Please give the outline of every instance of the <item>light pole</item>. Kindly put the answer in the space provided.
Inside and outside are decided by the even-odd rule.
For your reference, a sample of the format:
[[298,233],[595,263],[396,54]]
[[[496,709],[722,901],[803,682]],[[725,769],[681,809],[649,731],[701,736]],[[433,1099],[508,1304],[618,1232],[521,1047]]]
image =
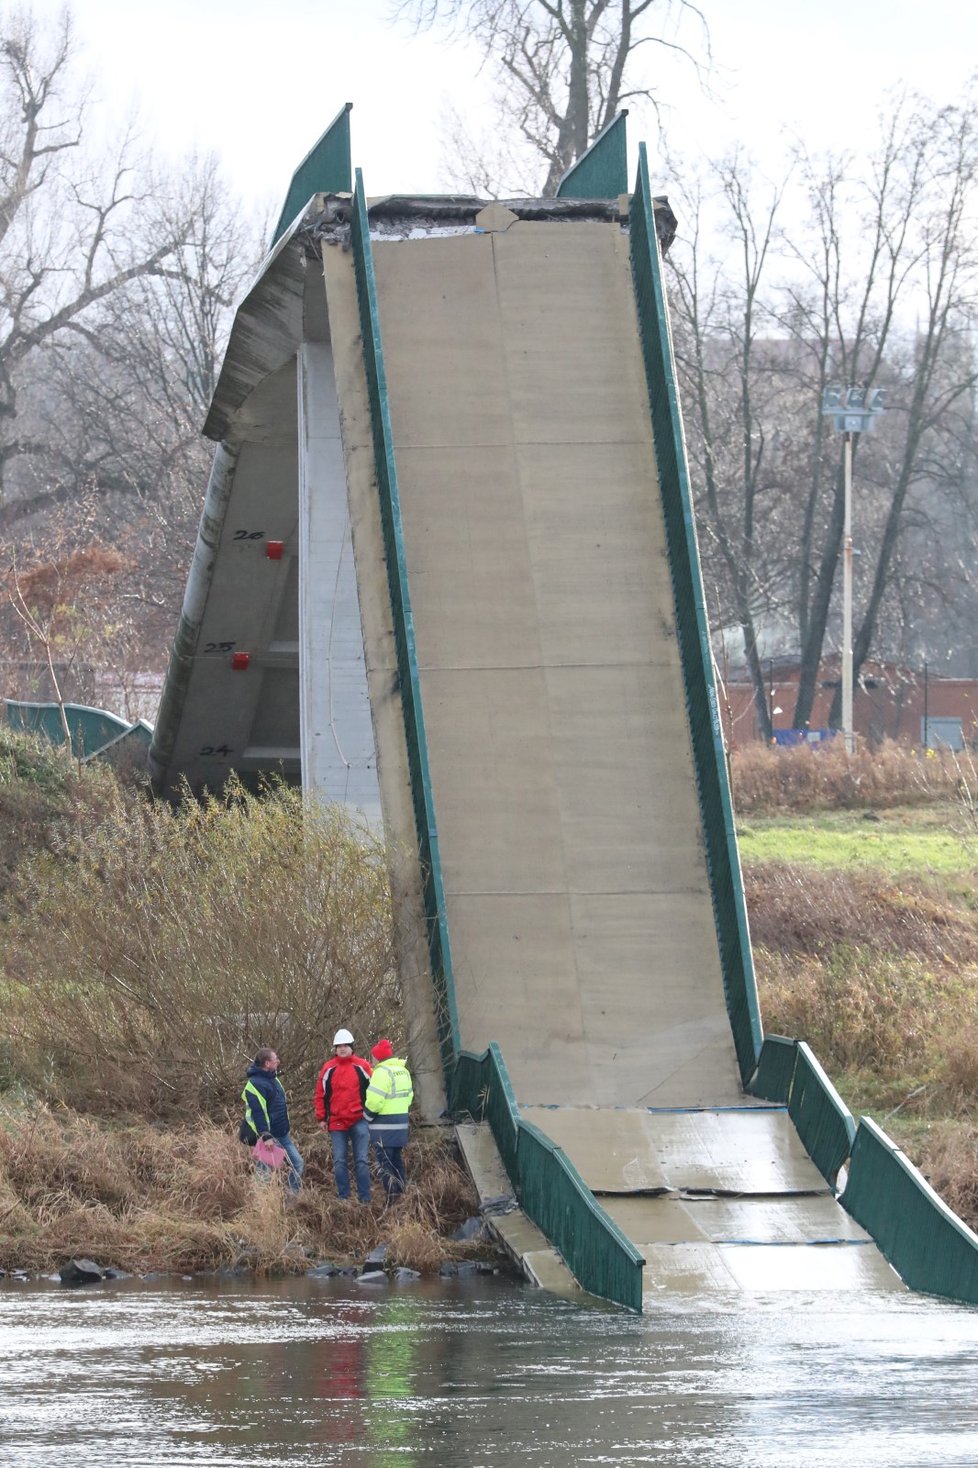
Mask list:
[[853,727],[852,610],[852,464],[854,439],[861,432],[870,430],[875,416],[884,409],[884,392],[880,388],[869,391],[863,386],[829,387],[824,388],[821,413],[832,418],[834,428],[844,434],[843,455],[844,479],[843,574],[843,626],[841,668],[841,694],[843,734],[847,753],[852,754],[854,748]]

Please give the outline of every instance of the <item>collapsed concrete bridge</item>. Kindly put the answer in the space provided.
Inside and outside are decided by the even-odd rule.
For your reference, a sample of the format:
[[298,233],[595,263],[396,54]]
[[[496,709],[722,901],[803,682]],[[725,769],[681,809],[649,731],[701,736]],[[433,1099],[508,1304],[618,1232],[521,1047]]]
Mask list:
[[369,199],[349,163],[348,108],[306,161],[291,214],[237,317],[205,432],[219,444],[150,761],[160,789],[220,787],[232,771],[248,782],[279,771],[318,797],[349,801],[383,822],[391,849],[402,971],[421,1106],[432,1116],[451,1110],[474,1172],[497,1194],[501,1165],[522,1212],[497,1224],[542,1279],[567,1266],[583,1287],[636,1309],[661,1289],[902,1289],[902,1282],[978,1302],[978,1243],[870,1121],[854,1122],[806,1046],[762,1034],[719,724],[662,272],[674,221],[665,201],[653,199],[643,149],[634,192],[627,194],[623,116],[566,177],[557,200]]

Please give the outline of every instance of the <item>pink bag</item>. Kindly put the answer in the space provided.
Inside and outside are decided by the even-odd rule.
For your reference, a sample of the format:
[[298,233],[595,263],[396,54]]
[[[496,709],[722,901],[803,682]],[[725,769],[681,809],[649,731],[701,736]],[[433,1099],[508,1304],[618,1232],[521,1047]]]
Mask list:
[[259,1138],[254,1145],[253,1154],[255,1161],[274,1169],[280,1168],[286,1162],[286,1152],[276,1141],[269,1141]]

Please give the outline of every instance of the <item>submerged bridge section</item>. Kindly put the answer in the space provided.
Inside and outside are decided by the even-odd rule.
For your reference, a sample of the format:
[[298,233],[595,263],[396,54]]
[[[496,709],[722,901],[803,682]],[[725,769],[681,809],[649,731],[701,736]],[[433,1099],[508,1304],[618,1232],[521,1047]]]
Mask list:
[[[657,1290],[903,1288],[888,1258],[910,1284],[978,1301],[978,1244],[870,1122],[857,1128],[806,1046],[762,1035],[717,712],[662,277],[661,243],[672,217],[652,200],[644,151],[631,197],[618,173],[623,135],[616,123],[582,167],[592,197],[579,200],[573,174],[556,201],[368,200],[362,187],[317,198],[277,246],[240,314],[207,428],[221,442],[152,757],[161,788],[280,768],[321,796],[379,802],[392,850],[401,957],[422,1106],[434,1116],[444,1104],[488,1128],[520,1202],[586,1288],[637,1309]],[[906,1207],[928,1228],[906,1229]]]

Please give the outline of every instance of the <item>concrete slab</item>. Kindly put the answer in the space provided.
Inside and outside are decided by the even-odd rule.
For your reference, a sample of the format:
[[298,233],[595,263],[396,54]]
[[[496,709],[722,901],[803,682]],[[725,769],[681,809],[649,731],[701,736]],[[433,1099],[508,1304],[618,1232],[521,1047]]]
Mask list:
[[[414,627],[463,1046],[476,1050],[500,1040],[519,1100],[603,1103],[725,1104],[741,1097],[724,1002],[685,711],[662,517],[625,235],[615,225],[517,222],[498,234],[375,243],[373,248]],[[379,776],[402,777],[400,758],[387,753],[378,729]]]
[[656,1198],[619,1196],[601,1197],[602,1206],[643,1252],[654,1244],[696,1242],[759,1244],[763,1245],[865,1243],[871,1238],[845,1211],[833,1197],[827,1195],[738,1198],[707,1196],[693,1198],[672,1192]]
[[[494,1212],[485,1215],[485,1223],[526,1277],[539,1286],[562,1295],[580,1297],[583,1293],[573,1275],[539,1228],[517,1207],[505,1213]],[[481,1205],[512,1194],[512,1188],[488,1124],[458,1124],[455,1131],[464,1162],[479,1195]]]
[[661,1186],[676,1191],[715,1191],[750,1195],[805,1193],[823,1194],[831,1192],[806,1153],[787,1111],[760,1107],[721,1111],[652,1112],[631,1109],[543,1108],[521,1107],[522,1114],[563,1148],[589,1187],[596,1192],[628,1193]]
[[761,1246],[716,1245],[707,1243],[653,1245],[648,1252],[644,1278],[646,1294],[683,1292],[693,1294],[729,1291],[749,1291],[761,1294],[789,1292],[905,1292],[906,1287],[874,1246],[861,1244],[818,1246],[807,1245]]

